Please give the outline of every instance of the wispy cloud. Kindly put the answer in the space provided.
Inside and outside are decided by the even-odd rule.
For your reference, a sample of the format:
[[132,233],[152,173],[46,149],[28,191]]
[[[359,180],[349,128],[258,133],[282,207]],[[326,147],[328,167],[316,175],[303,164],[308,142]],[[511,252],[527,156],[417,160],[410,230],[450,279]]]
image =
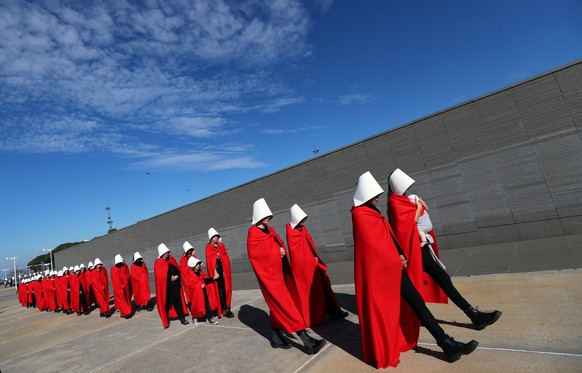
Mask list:
[[144,158],[144,159],[133,163],[130,167],[139,169],[150,170],[163,169],[169,171],[175,171],[179,172],[190,171],[212,171],[229,169],[233,168],[244,169],[258,168],[266,165],[250,156],[235,151],[233,152],[225,151],[220,152],[200,151],[183,154],[179,154],[171,152],[163,153],[156,153]]
[[[185,138],[204,138],[218,134],[227,137],[231,115],[250,111],[275,112],[287,106],[301,104],[302,98],[293,95],[278,76],[276,67],[309,55],[311,47],[306,41],[310,18],[297,0],[263,1],[232,1],[218,0],[138,2],[127,1],[73,2],[55,0],[49,3],[5,0],[0,5],[0,124],[4,130],[0,133],[0,151],[41,152],[87,152],[97,150],[137,155],[163,147],[158,143],[152,143],[152,137],[140,141],[141,133],[160,132]],[[205,154],[192,155],[221,162],[222,167],[243,167],[262,164],[252,160],[251,155],[241,155],[238,161],[227,162],[219,155]],[[161,155],[158,162],[175,164],[180,159]],[[250,105],[242,104],[249,99],[260,104]]]
[[260,130],[261,133],[271,135],[287,134],[291,134],[300,132],[309,131],[325,128],[325,126],[307,126],[303,127],[281,128],[265,128]]
[[357,104],[361,104],[371,102],[375,100],[376,99],[373,95],[365,94],[361,94],[355,93],[353,94],[349,94],[341,96],[336,102],[337,104],[342,106],[344,105]]

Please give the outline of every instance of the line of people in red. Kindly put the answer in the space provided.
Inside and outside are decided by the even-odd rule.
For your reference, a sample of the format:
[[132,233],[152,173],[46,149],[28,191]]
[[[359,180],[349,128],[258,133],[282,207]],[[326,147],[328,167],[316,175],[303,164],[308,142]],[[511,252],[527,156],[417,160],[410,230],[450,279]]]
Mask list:
[[[184,253],[180,259],[180,264],[169,254],[170,250],[163,243],[158,246],[158,257],[154,264],[154,270],[156,290],[156,304],[164,327],[168,328],[170,319],[174,317],[179,318],[184,325],[189,323],[184,319],[190,312],[196,325],[200,319],[205,319],[212,325],[218,324],[217,317],[235,317],[231,310],[232,286],[231,265],[229,255],[218,233],[213,227],[208,230],[209,241],[206,247],[207,270],[208,276],[201,268],[202,262],[196,257],[194,247],[187,241],[183,244]],[[94,263],[90,261],[87,268],[83,264],[73,267],[64,267],[62,271],[50,271],[44,276],[38,274],[32,278],[23,280],[19,286],[18,297],[23,307],[35,307],[42,311],[62,312],[66,314],[89,314],[92,309],[99,308],[100,317],[109,318],[113,313],[110,304],[109,278],[107,270],[100,259],[96,258]],[[149,271],[147,266],[139,252],[135,252],[130,269],[125,263],[120,253],[115,256],[114,264],[110,269],[110,277],[113,290],[113,310],[119,310],[121,318],[130,319],[137,311],[144,310],[153,311],[153,305],[149,282]]]
[[[23,280],[18,289],[18,299],[23,307],[35,307],[40,311],[60,312],[67,314],[88,315],[94,308],[99,308],[100,316],[107,318],[112,315],[110,306],[109,279],[107,271],[100,259],[96,258],[94,262],[89,262],[86,268],[84,264],[66,267],[58,271],[49,271],[43,276],[39,274],[27,279]],[[120,310],[121,317],[128,318],[132,317],[135,311],[145,310],[153,311],[150,299],[149,275],[148,270],[140,254],[136,252],[133,257],[131,272],[119,254],[115,256],[115,264],[111,269],[111,281],[114,291],[114,308]],[[132,296],[135,309],[131,302]]]
[[[481,312],[471,306],[455,288],[440,259],[426,203],[416,195],[408,194],[414,180],[397,168],[389,177],[388,221],[375,206],[384,191],[369,171],[362,174],[358,180],[351,209],[354,245],[354,283],[364,361],[378,368],[398,365],[400,353],[416,347],[421,323],[426,327],[451,362],[474,351],[479,343],[474,340],[467,343],[458,342],[445,333],[424,302],[446,303],[449,298],[469,317],[477,331],[495,322],[501,317],[501,311]],[[296,333],[302,341],[308,354],[316,354],[325,344],[325,340],[312,338],[305,329],[323,323],[326,313],[333,320],[341,320],[349,315],[341,307],[331,287],[326,265],[319,256],[313,239],[304,224],[308,216],[296,203],[291,208],[291,221],[286,226],[287,248],[279,235],[269,225],[274,215],[262,197],[253,204],[252,224],[248,231],[247,252],[264,298],[270,311],[271,343],[272,348],[291,348],[287,334]],[[231,310],[232,284],[230,259],[219,234],[214,228],[209,228],[206,249],[207,273],[201,269],[202,261],[196,257],[194,247],[185,241],[179,265],[164,242],[158,246],[158,257],[154,264],[157,308],[164,328],[168,328],[170,319],[175,318],[185,325],[189,323],[185,318],[190,314],[195,324],[203,318],[213,325],[218,323],[216,317],[235,317]],[[36,306],[41,310],[87,313],[92,302],[99,304],[101,317],[110,317],[107,272],[98,257],[86,272],[83,265],[64,269],[47,277],[23,282],[18,295],[23,306]],[[134,311],[131,305],[132,294],[137,308],[151,310],[147,267],[137,251],[130,272],[120,255],[115,256],[115,264],[111,269],[111,278],[114,289],[114,307],[120,310],[121,317],[130,318]]]

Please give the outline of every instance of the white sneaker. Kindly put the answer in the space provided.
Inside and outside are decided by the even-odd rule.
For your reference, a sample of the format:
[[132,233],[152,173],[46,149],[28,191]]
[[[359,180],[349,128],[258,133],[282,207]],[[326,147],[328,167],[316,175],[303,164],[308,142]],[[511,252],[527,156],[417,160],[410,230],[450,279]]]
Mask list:
[[192,321],[193,321],[193,325],[196,326],[198,325],[198,321],[197,318],[193,318]]
[[213,325],[217,325],[218,323],[218,321],[213,317],[211,317],[211,318],[207,320],[209,324]]

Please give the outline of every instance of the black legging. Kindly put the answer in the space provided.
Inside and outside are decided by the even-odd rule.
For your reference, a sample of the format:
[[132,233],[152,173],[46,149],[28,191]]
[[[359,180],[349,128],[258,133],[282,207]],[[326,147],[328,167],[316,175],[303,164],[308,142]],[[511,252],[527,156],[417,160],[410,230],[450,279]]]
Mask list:
[[462,296],[454,286],[448,273],[439,266],[433,258],[427,245],[421,247],[422,255],[423,271],[430,275],[433,279],[441,288],[452,302],[459,308],[464,311],[468,310],[471,306]]
[[207,320],[209,320],[213,317],[215,316],[210,304],[207,292],[206,287],[202,289],[203,291],[205,303],[206,312],[206,316]]
[[411,307],[420,321],[424,326],[437,341],[441,339],[445,336],[445,332],[440,326],[428,308],[427,308],[425,303],[421,296],[410,280],[405,270],[402,271],[401,288],[401,296]]
[[220,259],[217,259],[216,271],[219,275],[219,278],[217,280],[217,284],[219,292],[219,296],[222,310],[227,310],[228,306],[226,300],[226,289],[224,276],[223,267],[221,263],[220,264]]
[[166,310],[167,313],[173,305],[180,320],[184,319],[185,317],[183,310],[183,307],[181,297],[181,288],[178,286],[169,286],[167,287]]

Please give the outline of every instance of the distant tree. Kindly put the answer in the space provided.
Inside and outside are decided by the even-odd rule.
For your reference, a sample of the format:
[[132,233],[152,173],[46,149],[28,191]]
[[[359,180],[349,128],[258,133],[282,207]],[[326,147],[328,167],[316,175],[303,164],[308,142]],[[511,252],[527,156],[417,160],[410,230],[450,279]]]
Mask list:
[[[28,266],[34,266],[40,264],[49,263],[51,262],[50,255],[50,251],[49,253],[40,255],[31,260],[27,265]],[[64,243],[59,245],[55,248],[52,251],[53,255],[55,254],[54,253],[65,249],[78,244],[83,243],[81,242],[74,242],[70,243]]]

